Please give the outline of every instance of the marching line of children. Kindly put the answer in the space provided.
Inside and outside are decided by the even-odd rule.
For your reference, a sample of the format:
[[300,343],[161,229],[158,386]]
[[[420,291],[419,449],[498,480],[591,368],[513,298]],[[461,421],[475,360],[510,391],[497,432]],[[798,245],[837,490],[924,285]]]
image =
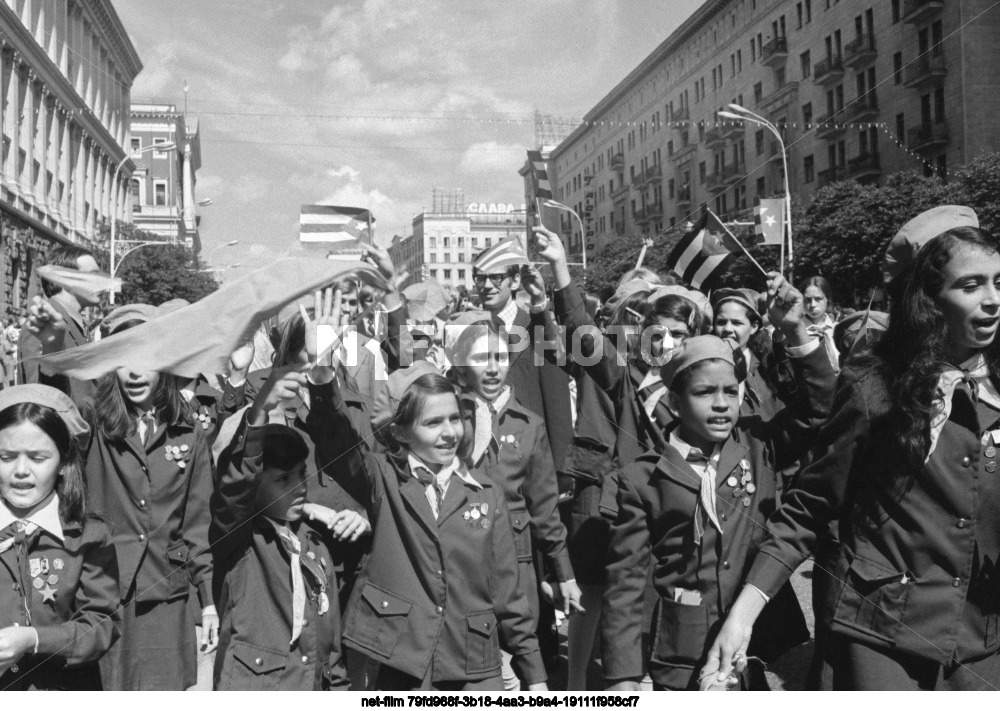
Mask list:
[[[389,335],[363,364],[348,359],[348,324],[360,322],[358,284],[346,279],[314,295],[312,312],[300,304],[275,328],[270,367],[249,371],[259,347],[250,342],[231,353],[230,372],[186,381],[168,373],[114,369],[90,383],[35,368],[37,383],[0,390],[0,688],[292,690],[541,690],[547,688],[548,605],[569,616],[569,689],[584,688],[595,637],[606,685],[614,689],[768,688],[760,667],[809,637],[788,577],[806,552],[825,540],[817,591],[817,686],[967,688],[1000,676],[990,558],[998,547],[986,525],[994,499],[996,392],[991,355],[1000,314],[1000,279],[990,271],[1000,249],[966,208],[940,208],[914,220],[894,240],[887,258],[894,281],[893,320],[870,311],[833,323],[829,283],[813,277],[796,289],[771,273],[763,296],[748,289],[717,289],[710,298],[646,270],[627,275],[606,307],[603,331],[571,276],[559,236],[536,226],[533,246],[555,276],[551,303],[517,239],[489,248],[472,266],[485,311],[454,314],[440,360],[404,364],[406,306],[395,289],[395,268],[384,249],[368,247],[368,258],[390,285],[382,299]],[[45,354],[80,345],[73,314],[97,296],[49,290],[30,307],[28,353]],[[961,485],[934,505],[935,537],[914,538],[913,526],[955,452],[967,452],[958,471],[980,474],[979,501],[968,503]],[[102,324],[108,337],[153,321],[184,303],[119,307]],[[926,645],[887,623],[878,606],[902,610],[907,596]],[[870,347],[875,329],[910,340],[901,323],[925,335],[907,354]],[[548,360],[538,366],[534,330],[527,349],[512,349],[507,335],[526,325],[544,326]],[[960,606],[957,618],[931,617],[959,641],[948,642],[925,622],[928,606],[947,599]],[[884,434],[900,456],[872,468],[868,432]],[[834,401],[836,377],[844,361],[869,371],[844,370],[849,384]],[[567,376],[575,380],[577,417],[566,417]],[[904,403],[885,402],[890,387],[917,388]],[[925,456],[922,475],[891,468]],[[341,339],[332,352],[320,343],[325,328]],[[971,571],[958,565],[963,546],[973,546]],[[863,592],[844,593],[849,576],[866,582]],[[199,667],[214,658],[211,680],[199,679]]]

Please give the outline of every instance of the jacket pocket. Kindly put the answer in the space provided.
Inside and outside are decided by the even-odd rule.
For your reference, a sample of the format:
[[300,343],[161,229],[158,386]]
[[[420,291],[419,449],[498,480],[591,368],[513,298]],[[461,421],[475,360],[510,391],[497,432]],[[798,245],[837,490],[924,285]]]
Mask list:
[[467,646],[466,671],[470,674],[478,674],[496,670],[500,668],[501,660],[497,629],[497,620],[493,610],[492,610],[467,615]]
[[360,598],[355,605],[352,623],[348,629],[348,635],[351,640],[366,649],[386,658],[391,656],[406,626],[412,603],[368,581],[361,592]]
[[843,627],[867,637],[894,644],[896,634],[904,617],[910,593],[915,583],[911,574],[903,573],[864,557],[856,556],[849,566],[847,579],[842,586],[833,621],[833,625]]
[[228,654],[232,656],[227,661],[218,687],[222,690],[266,691],[279,689],[282,673],[287,663],[287,653],[281,651],[258,646],[244,641],[237,641],[231,646]]
[[167,549],[167,576],[164,582],[165,590],[165,599],[169,600],[189,595],[191,585],[188,564],[189,549],[185,543],[180,542]]
[[525,508],[518,508],[509,510],[509,515],[514,535],[515,543],[515,551],[519,562],[528,561],[532,560],[532,547],[530,523],[530,516]]
[[650,664],[651,669],[658,667],[675,667],[693,668],[699,663],[703,655],[710,627],[709,608],[703,605],[688,605],[664,598],[658,601],[657,620]]

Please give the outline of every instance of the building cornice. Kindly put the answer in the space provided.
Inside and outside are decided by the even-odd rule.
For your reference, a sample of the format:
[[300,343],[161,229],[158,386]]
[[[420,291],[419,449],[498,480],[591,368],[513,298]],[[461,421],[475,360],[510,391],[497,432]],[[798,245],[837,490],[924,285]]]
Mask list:
[[81,2],[71,0],[70,4],[78,6],[82,8],[94,26],[99,29],[109,48],[113,50],[117,63],[129,72],[126,83],[130,86],[143,67],[141,60],[127,32],[110,0],[88,0]]
[[93,112],[66,77],[37,42],[7,3],[0,3],[0,45],[6,42],[16,57],[28,65],[38,81],[52,94],[58,106],[69,114],[83,132],[98,144],[108,156],[117,162],[127,156],[124,147],[120,146],[109,131]]

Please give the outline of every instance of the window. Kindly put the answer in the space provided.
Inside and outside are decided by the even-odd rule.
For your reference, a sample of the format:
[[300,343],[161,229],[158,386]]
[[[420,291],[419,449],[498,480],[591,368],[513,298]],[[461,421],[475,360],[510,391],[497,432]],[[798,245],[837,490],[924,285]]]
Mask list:
[[938,177],[943,180],[947,180],[947,163],[946,154],[942,154],[937,157],[936,162],[937,173]]
[[943,88],[937,88],[934,93],[934,119],[935,123],[941,123],[945,121],[945,97]]
[[465,262],[465,255],[461,253],[457,255],[457,260],[455,261],[461,262]]
[[138,152],[141,148],[141,138],[132,137],[131,140],[131,149],[133,154]]
[[459,269],[458,272],[458,277],[461,281],[465,279],[465,270],[463,269]]
[[763,99],[763,90],[761,82],[756,82],[753,87],[755,104],[760,104]]
[[450,238],[448,237],[444,237],[443,240],[443,247],[445,248],[449,248],[450,246]]
[[786,81],[786,72],[784,67],[780,67],[775,69],[775,77],[776,85],[777,89],[781,89],[785,87]]
[[759,156],[763,154],[764,150],[764,138],[765,138],[763,130],[759,130],[755,132],[755,145],[756,155]]
[[897,24],[900,20],[900,0],[891,0],[891,18],[892,24]]
[[803,123],[806,124],[807,129],[810,127],[808,125],[812,123],[813,115],[812,106],[811,102],[802,106],[802,111]]
[[451,261],[451,254],[449,253],[444,253],[444,260],[442,260],[446,263],[450,263]]
[[901,84],[903,79],[902,73],[903,67],[903,63],[902,52],[896,52],[893,56],[893,61],[894,83],[897,85]]
[[905,118],[904,113],[898,113],[896,116],[896,137],[898,141],[903,142],[905,139]]
[[809,50],[800,54],[801,70],[803,79],[807,78],[811,76],[811,56]]
[[943,34],[943,25],[941,20],[937,20],[931,25],[932,48],[932,52],[935,56],[940,54],[942,50]]
[[431,277],[435,279],[437,278],[437,270],[435,269],[431,269],[430,272]]
[[810,23],[812,18],[811,5],[812,0],[805,0],[805,20],[806,24]]
[[456,245],[460,248],[464,248],[464,237],[457,237],[458,245]]
[[436,254],[432,253],[429,256],[429,262],[432,263],[436,263],[437,259]]
[[813,156],[809,155],[804,158],[803,168],[804,170],[804,182],[808,184],[814,181],[815,177],[815,165]]
[[796,6],[797,18],[797,29],[801,29],[803,25],[804,18],[803,11],[803,6],[802,2],[798,2]]
[[763,197],[766,193],[766,177],[759,177],[756,182],[756,191],[758,197]]
[[707,174],[706,167],[706,163],[703,161],[699,163],[699,180],[702,184],[706,181]]
[[492,246],[491,245],[492,240],[490,237],[486,237],[485,240],[485,248],[488,249]]
[[446,279],[450,280],[451,278],[451,269],[444,269],[443,272],[443,278]]
[[478,249],[478,238],[476,237],[472,237],[471,240],[471,245],[473,249]]
[[140,180],[134,178],[131,182],[132,208],[134,212],[140,211],[142,202],[141,185]]
[[[153,150],[153,157],[158,159],[162,159],[168,157],[168,151]],[[163,138],[153,138],[153,145],[159,145],[167,143],[167,140]]]
[[430,237],[429,240],[429,246],[432,248],[436,248],[436,237]]
[[167,206],[167,181],[156,180],[158,181],[154,181],[154,205],[159,206]]

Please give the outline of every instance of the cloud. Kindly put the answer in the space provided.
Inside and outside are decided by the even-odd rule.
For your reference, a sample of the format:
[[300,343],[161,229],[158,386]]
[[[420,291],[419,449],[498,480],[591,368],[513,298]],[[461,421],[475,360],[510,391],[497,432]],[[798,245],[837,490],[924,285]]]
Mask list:
[[459,165],[462,171],[472,174],[494,174],[505,179],[517,174],[518,169],[524,161],[526,147],[522,144],[500,144],[494,141],[487,141],[472,144],[466,149],[461,158]]

